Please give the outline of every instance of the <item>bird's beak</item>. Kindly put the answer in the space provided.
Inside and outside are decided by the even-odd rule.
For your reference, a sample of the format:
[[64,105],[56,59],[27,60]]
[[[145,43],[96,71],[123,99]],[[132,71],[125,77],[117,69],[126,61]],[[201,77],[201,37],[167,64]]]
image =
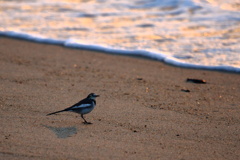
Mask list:
[[95,97],[99,97],[101,95],[95,95]]

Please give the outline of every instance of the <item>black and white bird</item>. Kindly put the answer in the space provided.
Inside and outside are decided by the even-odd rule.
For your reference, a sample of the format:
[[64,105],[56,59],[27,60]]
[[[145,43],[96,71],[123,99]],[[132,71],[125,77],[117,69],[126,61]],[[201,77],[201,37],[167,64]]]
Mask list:
[[85,118],[83,116],[84,114],[88,114],[89,113],[93,110],[96,105],[96,101],[95,98],[100,96],[95,94],[96,93],[92,93],[90,94],[84,99],[73,105],[72,106],[62,110],[47,114],[48,115],[46,116],[51,115],[62,112],[69,111],[74,112],[80,114],[82,118],[85,121],[82,123],[87,124],[92,124],[91,122],[87,122]]

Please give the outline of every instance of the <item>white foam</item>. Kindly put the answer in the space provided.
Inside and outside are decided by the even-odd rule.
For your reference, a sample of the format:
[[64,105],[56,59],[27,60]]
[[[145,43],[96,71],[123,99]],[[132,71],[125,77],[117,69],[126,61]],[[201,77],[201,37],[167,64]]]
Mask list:
[[36,35],[32,35],[27,33],[23,33],[18,31],[0,31],[0,35],[14,38],[19,38],[27,40],[36,42],[41,43],[55,44],[59,45],[63,45],[65,41],[61,40],[54,39],[43,37],[45,36]]
[[113,54],[127,55],[132,56],[139,56],[156,60],[164,62],[168,64],[169,64],[180,67],[189,68],[199,69],[214,70],[222,71],[235,72],[240,73],[240,68],[236,67],[228,66],[224,65],[220,66],[213,66],[199,65],[188,63],[182,62],[175,58],[162,53],[151,52],[143,50],[123,50],[119,49],[109,48],[103,46],[90,44],[82,44],[77,42],[73,39],[69,39],[65,41],[55,39],[47,38],[37,35],[31,35],[24,33],[13,31],[0,31],[0,35],[14,38],[18,38],[26,40],[29,40],[34,42],[52,44],[63,45],[63,46],[71,48],[75,48],[91,50],[105,52]]

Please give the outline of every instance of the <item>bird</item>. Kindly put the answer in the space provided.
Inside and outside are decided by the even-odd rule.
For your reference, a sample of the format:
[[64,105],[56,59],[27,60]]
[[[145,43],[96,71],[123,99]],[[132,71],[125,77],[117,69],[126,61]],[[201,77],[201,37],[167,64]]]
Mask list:
[[100,96],[94,93],[90,93],[87,97],[81,100],[77,103],[65,109],[58,111],[47,114],[47,116],[62,112],[68,111],[77,113],[81,115],[81,118],[85,121],[82,123],[87,124],[93,124],[90,122],[86,121],[86,120],[83,115],[90,113],[94,108],[96,106],[96,102],[95,98]]

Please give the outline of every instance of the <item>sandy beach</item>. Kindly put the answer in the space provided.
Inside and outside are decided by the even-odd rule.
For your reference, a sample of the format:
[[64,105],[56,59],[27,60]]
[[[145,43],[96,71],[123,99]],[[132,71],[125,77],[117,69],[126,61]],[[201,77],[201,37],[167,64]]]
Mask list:
[[[187,69],[170,66],[156,61],[139,58],[129,57],[76,49],[71,49],[55,45],[40,44],[11,38],[0,37],[0,123],[1,127],[0,140],[0,159],[39,159],[43,160],[48,159],[148,159],[175,160],[236,160],[240,158],[240,74],[201,70]],[[91,92],[101,95],[97,100],[97,107],[84,117],[94,124],[85,126],[79,114],[65,112],[50,116],[46,116],[48,113],[63,109],[86,97]],[[205,80],[206,84],[186,82],[187,78],[201,79]]]

